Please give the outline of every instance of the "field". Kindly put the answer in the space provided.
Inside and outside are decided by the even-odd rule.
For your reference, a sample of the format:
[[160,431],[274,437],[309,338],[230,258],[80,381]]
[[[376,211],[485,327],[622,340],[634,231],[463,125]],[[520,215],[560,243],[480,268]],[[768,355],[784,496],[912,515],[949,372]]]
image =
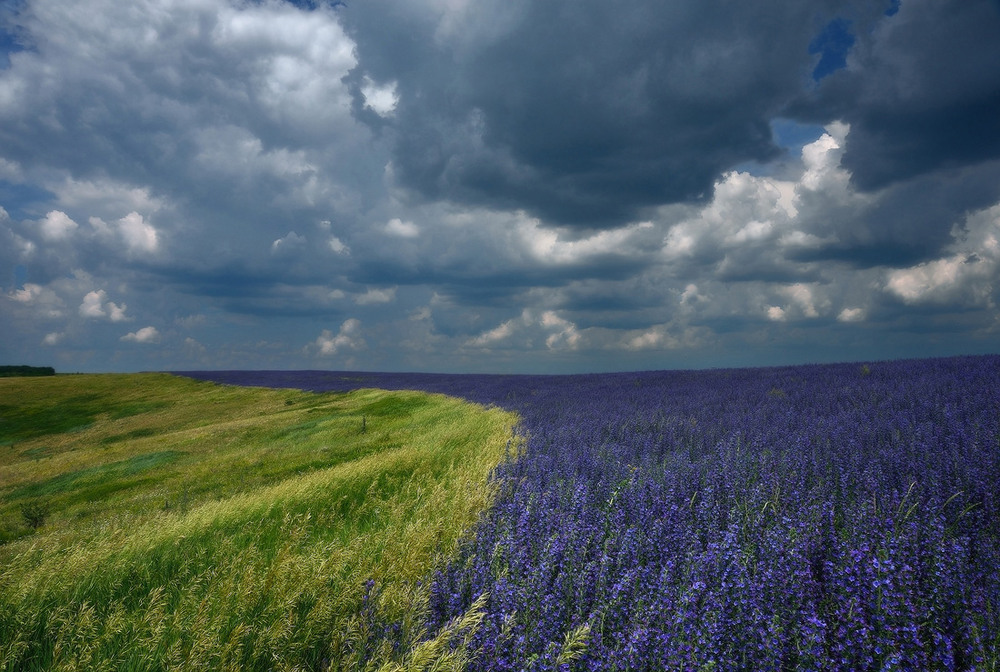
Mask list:
[[[161,375],[72,377],[1,381],[0,517],[7,543],[0,548],[0,641],[6,669],[621,670],[1000,670],[1000,356],[756,369],[625,373],[572,376],[512,376],[240,371]],[[193,378],[249,387],[217,386]]]
[[562,377],[365,374],[318,372],[213,372],[198,375],[227,382],[325,390],[367,386],[442,392],[518,411],[527,443],[521,458],[500,468],[500,495],[447,568],[436,572],[432,584],[430,630],[450,621],[486,594],[484,619],[469,641],[474,670],[998,670],[1000,661],[1000,357],[984,357],[739,370],[628,373]]
[[161,374],[139,374],[0,379],[0,585],[0,670],[321,669],[392,669],[424,658],[461,663],[461,639],[479,612],[450,627],[427,631],[429,587],[424,580],[455,550],[460,534],[473,523],[496,491],[487,475],[510,452],[514,415],[433,394],[366,390],[333,394],[227,387]]

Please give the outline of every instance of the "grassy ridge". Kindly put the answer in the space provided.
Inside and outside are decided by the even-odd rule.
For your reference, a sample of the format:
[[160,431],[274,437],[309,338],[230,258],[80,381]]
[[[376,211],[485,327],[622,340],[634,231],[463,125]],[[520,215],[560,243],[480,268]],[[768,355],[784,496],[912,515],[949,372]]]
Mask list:
[[[224,387],[157,374],[136,374],[0,380],[0,531],[8,541],[0,547],[0,669],[352,669],[405,660],[422,633],[425,589],[419,584],[490,500],[487,474],[503,458],[515,417],[434,394],[365,390],[339,395]],[[32,531],[21,511],[33,505],[47,511],[43,526]]]

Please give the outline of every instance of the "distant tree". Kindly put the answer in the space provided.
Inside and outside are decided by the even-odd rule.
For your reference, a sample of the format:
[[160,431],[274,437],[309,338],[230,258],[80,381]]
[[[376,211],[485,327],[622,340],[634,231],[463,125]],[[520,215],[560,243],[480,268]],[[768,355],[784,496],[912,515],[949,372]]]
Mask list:
[[50,376],[55,375],[55,371],[53,367],[41,367],[22,365],[0,365],[0,377],[17,377],[40,376]]

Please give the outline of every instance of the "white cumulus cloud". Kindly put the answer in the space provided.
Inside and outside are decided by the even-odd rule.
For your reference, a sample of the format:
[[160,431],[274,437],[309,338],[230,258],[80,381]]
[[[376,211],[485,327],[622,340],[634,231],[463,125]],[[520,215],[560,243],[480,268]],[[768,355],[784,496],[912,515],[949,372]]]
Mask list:
[[613,336],[606,339],[605,348],[632,351],[655,350],[674,350],[685,347],[697,345],[701,337],[698,330],[687,328],[677,324],[665,323],[651,326],[645,329],[628,330],[622,335]]
[[494,328],[484,332],[478,336],[469,340],[466,345],[478,347],[487,347],[503,341],[510,337],[515,332],[516,318],[506,321]]
[[544,342],[547,349],[552,350],[566,349],[571,350],[579,348],[582,344],[584,335],[575,324],[551,310],[543,311],[540,315],[535,311],[525,308],[519,316],[508,320],[466,341],[466,347],[488,348],[504,344],[515,345],[531,344],[537,342]]
[[122,336],[120,340],[127,342],[132,342],[146,344],[155,343],[159,341],[160,335],[157,329],[152,326],[147,326]]
[[395,299],[396,293],[396,288],[378,289],[371,288],[366,291],[366,292],[355,297],[355,303],[359,305],[365,305],[386,303],[390,303]]
[[62,317],[65,304],[59,293],[49,287],[45,287],[35,283],[25,283],[23,288],[11,290],[6,296],[11,300],[26,307],[30,307],[36,314],[49,319]]
[[865,313],[864,309],[857,307],[852,308],[845,308],[841,310],[836,319],[841,322],[859,322],[865,320]]
[[786,311],[782,307],[778,306],[769,306],[766,311],[766,314],[769,319],[773,321],[784,321],[786,318]]
[[803,315],[808,318],[814,318],[818,317],[820,313],[816,305],[820,303],[820,307],[825,308],[826,302],[822,300],[817,299],[815,289],[806,283],[796,283],[780,290]]
[[323,330],[312,345],[313,350],[320,356],[332,356],[346,349],[357,350],[365,347],[365,342],[361,335],[361,322],[353,317],[342,323],[336,335],[330,330]]
[[838,121],[825,126],[826,132],[818,140],[804,146],[802,150],[802,159],[805,166],[805,171],[800,181],[802,187],[811,191],[815,191],[832,187],[843,188],[849,179],[849,174],[840,167],[846,138],[850,131],[851,125]]
[[420,232],[419,226],[410,221],[404,221],[398,218],[394,218],[389,220],[385,227],[386,232],[397,237],[408,238],[414,238],[418,236]]
[[363,81],[361,88],[362,95],[364,96],[366,106],[381,116],[386,117],[392,116],[395,110],[398,100],[396,92],[396,82],[391,82],[384,85],[379,85],[366,76]]
[[517,223],[518,244],[535,260],[547,265],[566,265],[582,263],[595,258],[607,255],[628,255],[640,257],[649,250],[648,239],[654,228],[652,222],[639,222],[622,227],[598,232],[590,236],[564,241],[556,230],[543,227],[540,221],[534,218],[521,218]]
[[26,283],[22,288],[11,291],[8,295],[11,299],[20,303],[31,303],[37,299],[42,294],[43,288],[39,285],[32,283]]
[[59,241],[67,239],[72,233],[78,229],[78,224],[65,213],[58,210],[54,210],[49,212],[39,224],[42,236],[46,241]]
[[350,254],[350,250],[348,246],[342,242],[337,236],[331,236],[328,240],[328,245],[331,250],[337,254],[348,255]]
[[129,319],[125,313],[127,307],[124,303],[120,305],[108,300],[106,292],[102,289],[89,292],[85,295],[79,308],[79,312],[82,317],[95,319],[106,318],[113,322],[127,321]]
[[952,232],[954,240],[948,250],[950,255],[911,267],[889,271],[886,276],[885,291],[911,304],[932,303],[966,306],[993,306],[995,293],[1000,287],[1000,281],[997,277],[1000,266],[1000,204],[970,214],[962,226],[955,227]]
[[159,244],[159,239],[157,231],[152,225],[145,221],[142,215],[134,211],[117,221],[118,230],[126,246],[128,253],[152,253],[157,251]]
[[542,315],[540,320],[541,326],[552,332],[546,337],[545,344],[550,349],[564,348],[575,349],[580,345],[581,335],[575,324],[559,316],[553,311],[545,311]]
[[284,237],[274,240],[271,246],[271,250],[272,254],[276,254],[284,252],[289,252],[296,249],[304,247],[307,242],[306,238],[297,234],[296,232],[290,231]]

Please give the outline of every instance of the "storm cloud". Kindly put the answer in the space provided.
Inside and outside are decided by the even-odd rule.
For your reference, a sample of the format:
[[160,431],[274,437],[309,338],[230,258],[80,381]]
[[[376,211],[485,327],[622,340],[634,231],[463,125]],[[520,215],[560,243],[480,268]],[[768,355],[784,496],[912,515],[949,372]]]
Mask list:
[[435,12],[409,2],[372,3],[344,14],[349,33],[356,41],[360,61],[354,72],[376,81],[396,82],[399,101],[389,122],[394,166],[399,182],[423,198],[505,209],[525,209],[551,223],[575,226],[612,227],[637,217],[648,207],[675,202],[702,202],[710,198],[713,181],[726,169],[746,161],[765,162],[779,154],[768,125],[802,89],[814,65],[808,42],[832,9],[792,2],[757,4],[726,1],[637,3],[622,6],[604,2],[559,0],[551,2],[440,3]]

